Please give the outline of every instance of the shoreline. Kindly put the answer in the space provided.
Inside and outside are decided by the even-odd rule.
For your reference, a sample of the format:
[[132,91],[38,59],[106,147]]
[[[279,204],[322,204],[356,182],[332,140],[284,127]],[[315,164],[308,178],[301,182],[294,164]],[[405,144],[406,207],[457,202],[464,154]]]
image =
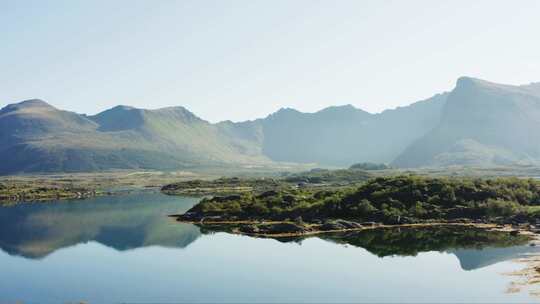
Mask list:
[[[313,236],[322,234],[352,232],[356,232],[375,229],[402,228],[450,227],[470,227],[494,231],[507,232],[533,236],[538,234],[534,231],[536,228],[531,229],[529,225],[523,225],[519,226],[507,224],[503,225],[494,223],[474,223],[452,222],[411,223],[407,224],[391,224],[373,223],[368,225],[352,222],[358,225],[357,227],[352,227],[336,229],[321,229],[321,224],[307,224],[300,225],[292,221],[271,221],[249,220],[220,220],[216,221],[203,219],[199,221],[181,219],[181,215],[171,215],[168,217],[175,218],[176,222],[193,224],[202,227],[217,228],[222,227],[224,231],[236,234],[249,236],[271,238],[285,238],[292,237]],[[273,233],[269,232],[252,232],[240,229],[247,225],[255,225],[258,227],[264,226],[287,225],[291,225],[306,229],[301,231],[289,231]],[[540,237],[537,237],[538,242],[540,246]]]

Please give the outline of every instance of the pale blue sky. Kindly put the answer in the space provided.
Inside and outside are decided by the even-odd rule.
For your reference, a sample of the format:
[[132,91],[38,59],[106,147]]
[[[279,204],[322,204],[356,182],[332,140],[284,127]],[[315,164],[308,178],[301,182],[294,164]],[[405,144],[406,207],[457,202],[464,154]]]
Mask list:
[[522,84],[540,80],[540,1],[343,1],[288,0],[146,1],[52,1],[0,0],[0,107],[29,98],[42,98],[57,107],[83,113],[93,114],[118,104],[149,108],[182,105],[209,121],[231,119],[235,121],[263,117],[281,107],[291,107],[310,112],[332,105],[349,104],[373,112],[408,104],[443,91],[451,90],[458,76],[466,75],[509,84]]

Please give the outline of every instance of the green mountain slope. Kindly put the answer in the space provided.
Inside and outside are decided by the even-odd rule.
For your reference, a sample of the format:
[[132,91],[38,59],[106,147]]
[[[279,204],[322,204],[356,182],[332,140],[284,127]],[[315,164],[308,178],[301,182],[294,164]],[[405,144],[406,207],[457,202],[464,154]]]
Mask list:
[[204,165],[245,164],[268,162],[265,158],[257,153],[250,153],[252,149],[249,142],[239,142],[235,139],[224,136],[220,128],[200,119],[185,109],[180,107],[155,110],[145,110],[119,106],[91,117],[57,109],[40,100],[30,100],[18,104],[10,105],[0,111],[0,159],[8,161],[0,162],[0,173],[4,174],[22,172],[91,171],[113,169],[174,169]]

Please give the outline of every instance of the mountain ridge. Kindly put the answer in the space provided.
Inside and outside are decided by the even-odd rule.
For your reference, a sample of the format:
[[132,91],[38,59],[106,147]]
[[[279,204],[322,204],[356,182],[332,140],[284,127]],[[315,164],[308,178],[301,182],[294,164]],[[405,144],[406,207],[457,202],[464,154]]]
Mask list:
[[540,158],[540,146],[536,144],[540,138],[531,131],[540,127],[540,82],[516,86],[495,83],[471,77],[459,77],[454,89],[408,105],[373,114],[349,105],[330,106],[312,113],[303,112],[290,108],[283,108],[262,118],[239,122],[226,121],[211,123],[197,116],[182,106],[148,109],[119,105],[93,115],[87,115],[58,109],[41,99],[31,99],[8,105],[0,110],[0,159],[9,159],[0,164],[0,174],[27,172],[88,171],[115,169],[149,169],[170,170],[203,166],[267,165],[276,162],[301,163],[315,163],[325,166],[345,166],[362,161],[389,163],[397,167],[445,166],[452,165],[493,165],[537,162]]
[[540,91],[536,90],[536,84],[519,86],[503,85],[466,77],[461,77],[456,83],[455,89],[450,93],[439,123],[433,130],[407,148],[393,163],[395,166],[404,167],[465,165],[504,165],[537,159],[540,159],[540,147],[537,143],[540,138],[533,130],[537,130],[540,126]]

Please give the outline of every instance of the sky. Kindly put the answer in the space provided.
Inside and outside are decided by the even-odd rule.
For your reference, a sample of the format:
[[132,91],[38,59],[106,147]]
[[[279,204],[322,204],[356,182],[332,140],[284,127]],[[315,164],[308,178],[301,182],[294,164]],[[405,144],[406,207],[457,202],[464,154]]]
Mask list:
[[225,120],[239,121],[263,117],[285,106],[312,113],[327,106],[349,104],[373,113],[409,104],[452,89],[458,77],[469,76],[506,84],[524,84],[540,81],[540,1],[482,1],[466,1],[304,0],[216,0],[174,1],[160,0],[100,1],[0,0],[0,106],[38,97],[59,108],[80,113],[94,114],[119,104],[151,109],[169,106],[184,106],[202,118],[214,122]]

